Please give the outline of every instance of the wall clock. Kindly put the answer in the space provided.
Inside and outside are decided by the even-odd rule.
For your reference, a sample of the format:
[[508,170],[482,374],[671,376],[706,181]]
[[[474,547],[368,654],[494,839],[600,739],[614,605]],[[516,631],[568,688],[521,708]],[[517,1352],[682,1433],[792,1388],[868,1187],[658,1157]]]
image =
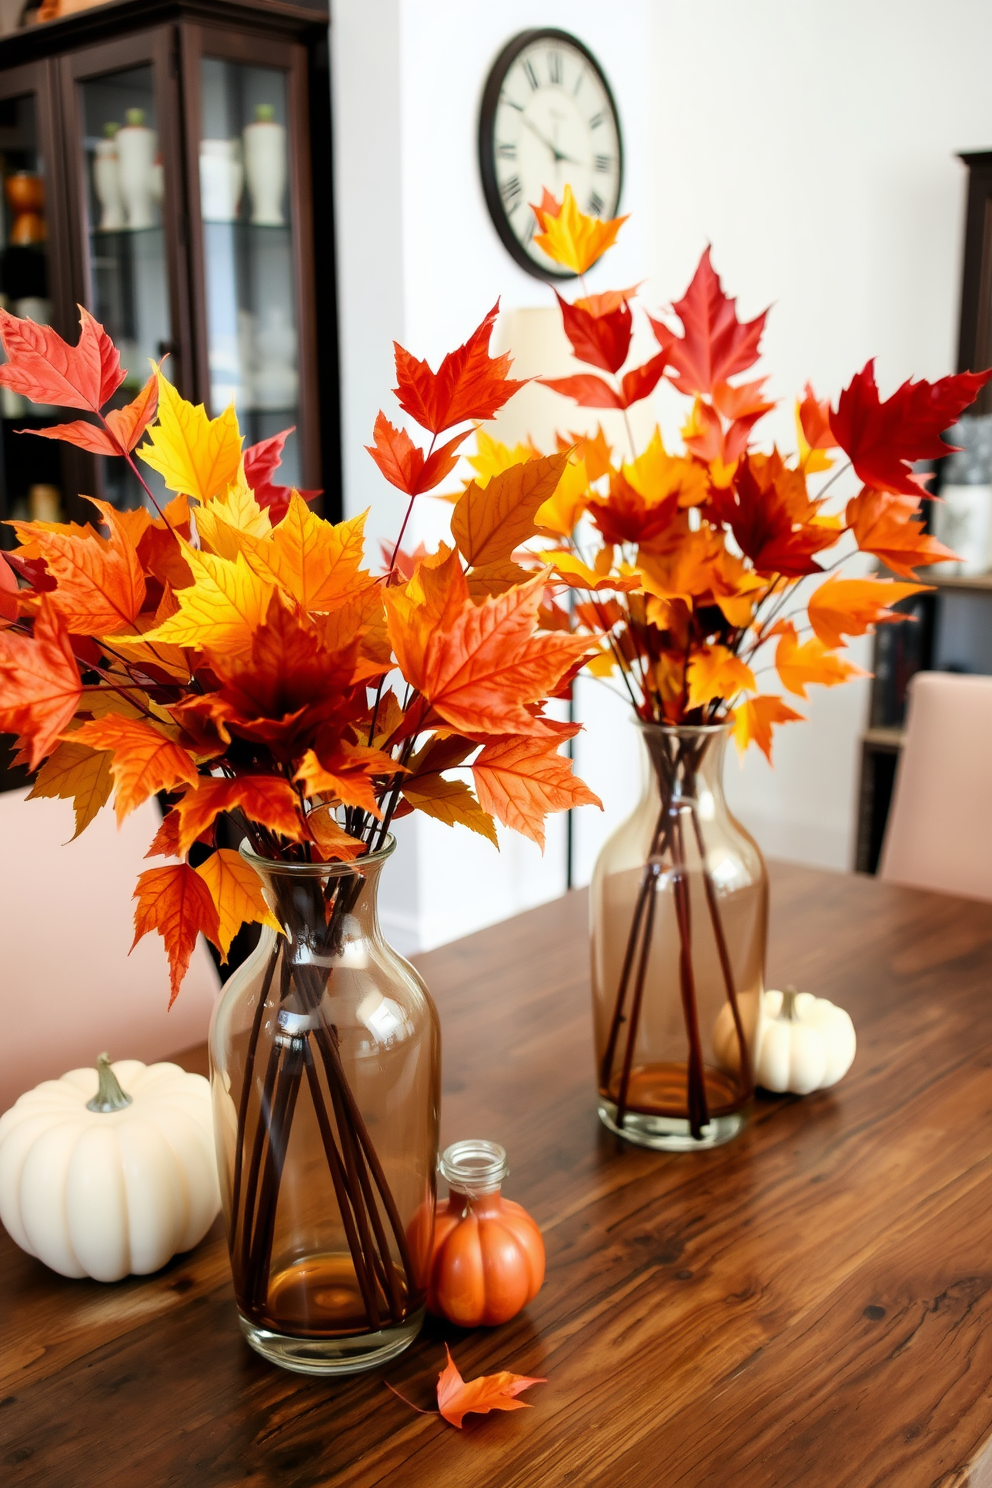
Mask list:
[[552,29],[532,29],[513,37],[496,59],[485,86],[480,115],[479,140],[480,171],[488,208],[499,236],[514,259],[531,274],[544,279],[576,277],[553,263],[532,240],[539,230],[530,203],[539,203],[545,186],[560,201],[565,183],[570,184],[580,208],[593,216],[616,216],[622,182],[622,143],[616,107],[606,78],[591,52],[569,33]]

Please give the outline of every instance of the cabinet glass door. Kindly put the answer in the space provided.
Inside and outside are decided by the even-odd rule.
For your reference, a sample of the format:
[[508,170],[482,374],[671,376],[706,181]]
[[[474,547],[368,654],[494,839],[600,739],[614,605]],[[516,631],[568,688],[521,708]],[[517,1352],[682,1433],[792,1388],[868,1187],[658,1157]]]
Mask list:
[[[48,180],[39,142],[38,102],[35,94],[0,99],[0,304],[17,316],[45,324],[52,322],[52,291],[49,260]],[[5,388],[0,388],[0,462],[2,466],[0,518],[55,521],[61,520],[61,450],[54,441],[22,438],[14,431],[52,423],[60,411],[29,401]],[[14,539],[8,528],[2,536],[6,546]]]
[[[117,344],[128,375],[114,401],[119,407],[132,399],[150,374],[149,359],[159,361],[171,346],[171,321],[166,241],[163,213],[165,174],[159,143],[153,65],[146,64],[82,81],[79,85],[85,164],[85,210],[90,282],[87,306]],[[139,483],[123,461],[103,460],[104,497],[120,508],[148,502]]]
[[[281,69],[205,57],[201,58],[201,133],[198,156],[208,348],[209,405],[215,416],[233,401],[247,446],[300,422],[299,329],[297,324],[293,229],[290,198],[287,117],[287,74]],[[289,436],[278,479],[298,487],[302,482],[298,435]]]

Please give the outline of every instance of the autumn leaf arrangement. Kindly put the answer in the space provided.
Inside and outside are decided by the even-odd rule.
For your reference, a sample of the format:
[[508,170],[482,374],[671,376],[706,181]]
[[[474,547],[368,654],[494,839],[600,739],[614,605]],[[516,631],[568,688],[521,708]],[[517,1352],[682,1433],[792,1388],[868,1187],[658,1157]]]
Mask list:
[[[31,795],[72,798],[80,833],[112,794],[118,822],[157,792],[171,803],[147,855],[167,860],[139,875],[134,941],[155,929],[166,943],[174,999],[201,931],[224,957],[243,922],[285,928],[299,906],[267,899],[250,860],[217,840],[222,821],[231,819],[256,858],[291,864],[355,864],[388,846],[390,824],[413,809],[496,840],[496,819],[542,843],[545,814],[596,800],[557,751],[576,728],[546,716],[546,701],[567,685],[590,649],[590,639],[543,627],[546,578],[512,563],[521,515],[553,492],[569,459],[563,453],[524,463],[490,491],[470,489],[454,509],[455,542],[411,564],[396,542],[384,574],[372,574],[364,559],[364,515],[332,525],[315,514],[301,494],[276,483],[284,435],[244,450],[233,407],[215,419],[183,400],[158,368],[131,405],[104,411],[124,379],[116,347],[84,310],[78,344],[0,309],[0,384],[29,398],[85,414],[39,432],[126,461],[144,487],[147,505],[125,512],[93,499],[93,524],[13,522],[19,546],[0,560],[0,731],[18,736],[18,759],[37,773]],[[449,475],[466,434],[501,408],[521,384],[509,378],[510,358],[488,354],[495,309],[437,371],[396,347],[397,396],[403,410],[431,436],[424,450],[380,414],[371,451],[386,478],[414,500]],[[340,1194],[357,1274],[368,1279],[369,1327],[379,1326],[375,1277],[393,1323],[405,1312],[387,1233],[407,1265],[408,1247],[380,1164],[323,1013],[321,978],[298,967],[296,992],[313,1014],[307,1036],[331,1094],[338,1148],[326,1158],[351,1178]],[[268,1101],[247,1153],[246,1112],[265,993],[259,1000],[238,1109],[236,1196],[243,1182],[244,1231],[239,1238],[249,1298],[265,1298],[281,1169],[300,1083],[315,1061],[307,1052],[266,1069]],[[333,949],[363,881],[357,867],[311,878],[313,940]],[[137,462],[157,472],[171,498],[159,505]],[[314,1102],[327,1099],[312,1078]]]
[[[862,673],[844,654],[847,639],[903,617],[894,606],[922,588],[915,569],[955,556],[924,529],[925,479],[910,467],[949,451],[941,436],[975,398],[992,371],[907,382],[883,402],[870,360],[830,406],[807,386],[796,406],[796,450],[790,454],[758,445],[760,423],[774,408],[763,377],[753,377],[768,312],[741,323],[705,251],[685,293],[664,316],[639,308],[636,287],[590,295],[582,277],[614,242],[625,218],[604,221],[581,214],[567,185],[560,203],[547,193],[534,209],[539,229],[535,240],[555,263],[577,275],[582,293],[571,301],[555,291],[565,334],[582,371],[541,381],[576,406],[621,414],[626,440],[613,449],[599,426],[595,436],[559,435],[568,468],[538,520],[551,539],[538,552],[560,587],[556,623],[596,647],[587,669],[623,692],[641,723],[688,728],[728,725],[741,752],[754,742],[770,760],[773,728],[802,717],[782,693],[805,699],[810,684],[832,687]],[[625,1034],[627,1070],[636,1038],[638,1000],[626,1011],[629,987],[642,985],[651,936],[643,929],[651,910],[646,863],[617,992],[601,1084],[604,1088],[618,1038]],[[664,384],[686,399],[679,446],[667,446],[657,425],[642,449],[634,443],[628,411]],[[657,752],[664,800],[682,779],[688,797],[707,737],[687,733]],[[677,813],[661,812],[648,860],[682,859]],[[477,468],[489,475],[528,453],[527,445],[511,451],[482,434]],[[856,551],[873,556],[895,577],[845,577],[838,567]],[[709,885],[708,908],[732,1007],[737,1008],[715,890]],[[645,315],[655,349],[646,361],[630,367],[635,312]],[[834,481],[852,470],[860,488],[838,511],[832,508]],[[686,1016],[691,1071],[703,1067],[692,1017]],[[705,1098],[699,1078],[693,1132],[705,1124]],[[687,903],[677,922],[688,955]],[[690,971],[682,1000],[693,1003]]]

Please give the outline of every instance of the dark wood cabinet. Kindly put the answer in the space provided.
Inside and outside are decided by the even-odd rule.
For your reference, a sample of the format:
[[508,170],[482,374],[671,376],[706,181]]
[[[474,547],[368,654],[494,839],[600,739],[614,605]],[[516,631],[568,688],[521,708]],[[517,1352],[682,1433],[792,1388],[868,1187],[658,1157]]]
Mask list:
[[[908,685],[917,670],[939,670],[992,674],[992,572],[950,573],[947,564],[921,571],[922,580],[934,586],[932,592],[914,597],[897,607],[912,614],[911,624],[881,627],[875,639],[870,726],[863,737],[855,868],[872,873],[877,869],[903,735]],[[969,167],[957,371],[978,371],[992,364],[992,151],[964,154],[959,158]],[[992,412],[992,386],[988,384],[966,416],[987,419]],[[930,488],[939,494],[944,473],[938,462]]]
[[[283,459],[286,483],[325,490],[324,512],[340,515],[340,456],[330,177],[330,115],[326,5],[236,0],[112,0],[96,8],[19,32],[0,43],[0,165],[4,178],[0,295],[13,312],[50,323],[69,340],[78,335],[76,303],[85,305],[114,336],[130,376],[118,396],[126,402],[147,377],[149,359],[162,360],[183,395],[217,413],[234,401],[247,445],[293,426]],[[67,517],[87,519],[78,491],[96,494],[124,507],[141,501],[139,485],[122,465],[41,440],[23,440],[13,431],[60,416],[7,394],[0,405],[0,516],[50,516],[58,503]],[[43,206],[30,215],[31,195],[43,193]]]

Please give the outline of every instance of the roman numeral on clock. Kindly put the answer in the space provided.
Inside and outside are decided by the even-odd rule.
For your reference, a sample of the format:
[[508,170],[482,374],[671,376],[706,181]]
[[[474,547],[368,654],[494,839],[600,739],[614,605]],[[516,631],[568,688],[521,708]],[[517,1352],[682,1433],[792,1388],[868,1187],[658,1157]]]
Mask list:
[[613,157],[608,155],[597,155],[595,158],[595,168],[597,172],[606,172],[610,170],[613,161]]
[[562,58],[560,52],[553,51],[548,54],[548,72],[551,83],[556,85],[560,85],[562,80]]
[[539,86],[538,78],[532,62],[529,58],[524,60],[523,65],[524,72],[530,84],[532,90],[537,90]]
[[514,176],[501,184],[500,193],[504,207],[508,213],[513,211],[522,196],[522,187],[518,176]]
[[512,160],[517,159],[517,147],[515,143],[499,143],[497,146],[497,154],[500,158]]
[[589,198],[589,211],[591,215],[598,216],[602,215],[604,203],[594,191]]
[[601,126],[604,121],[604,116],[602,112],[598,112],[590,118],[588,122],[590,129],[595,129]]

